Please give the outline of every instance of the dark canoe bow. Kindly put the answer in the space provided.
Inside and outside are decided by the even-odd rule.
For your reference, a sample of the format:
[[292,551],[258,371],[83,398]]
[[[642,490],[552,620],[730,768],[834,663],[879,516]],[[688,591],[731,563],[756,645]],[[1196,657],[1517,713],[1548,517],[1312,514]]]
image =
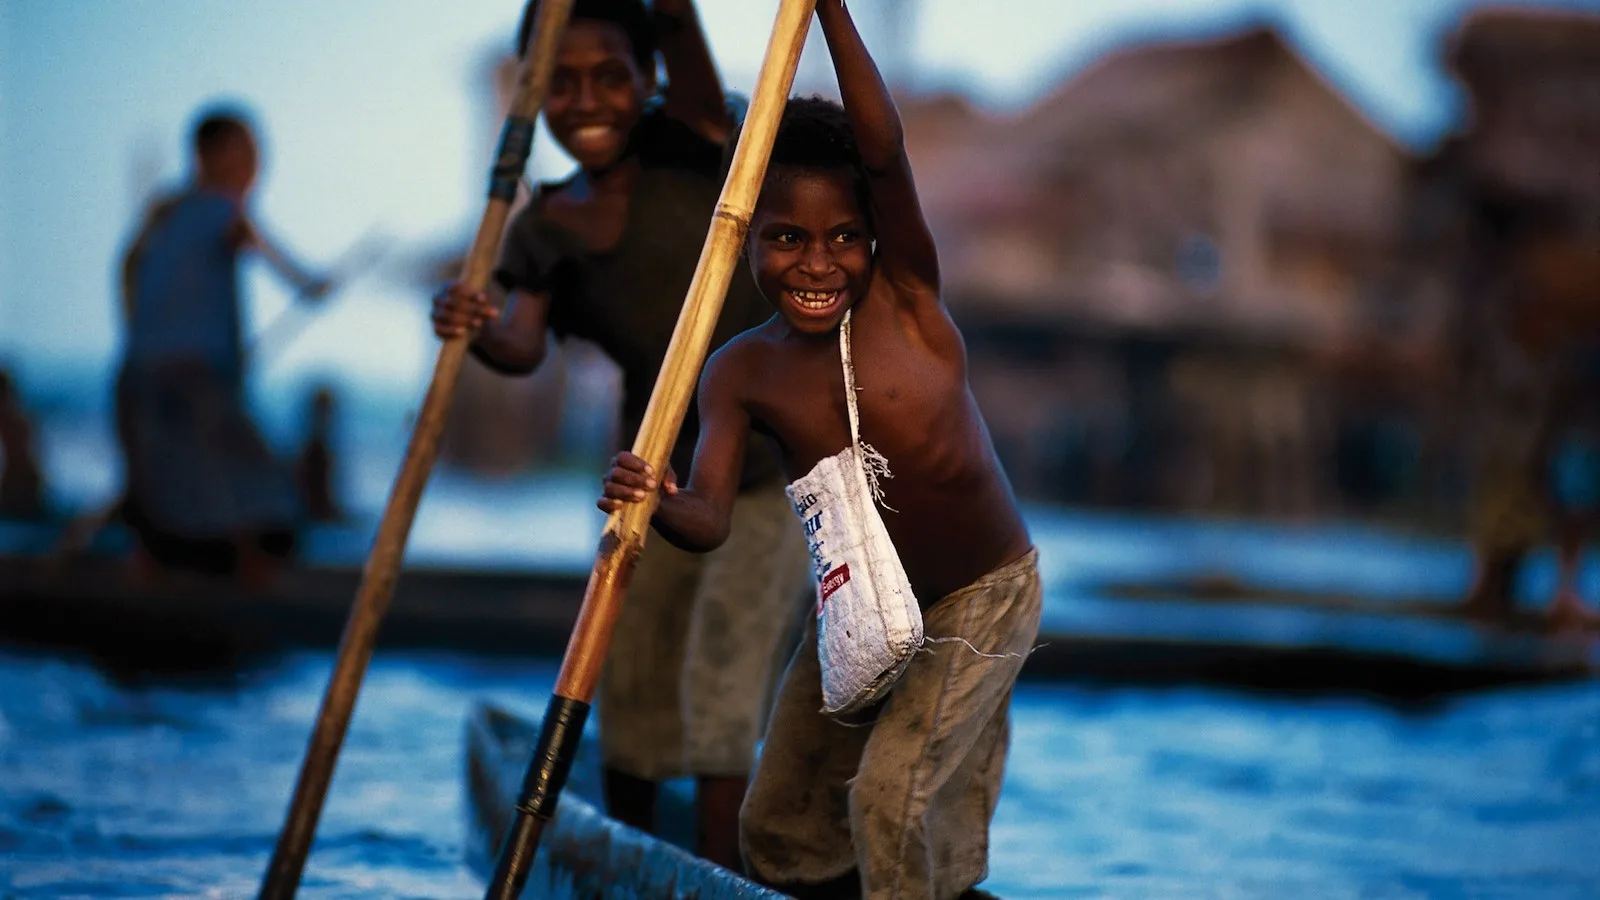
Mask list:
[[[585,740],[553,821],[544,829],[529,886],[543,882],[558,896],[584,898],[674,898],[678,900],[783,900],[787,896],[762,887],[695,856],[680,847],[618,823],[601,813],[598,763],[589,734]],[[466,726],[466,790],[470,859],[479,872],[487,872],[495,858],[537,737],[538,725],[486,703],[472,709]],[[662,790],[657,816],[680,842],[690,824],[690,807],[682,796]]]

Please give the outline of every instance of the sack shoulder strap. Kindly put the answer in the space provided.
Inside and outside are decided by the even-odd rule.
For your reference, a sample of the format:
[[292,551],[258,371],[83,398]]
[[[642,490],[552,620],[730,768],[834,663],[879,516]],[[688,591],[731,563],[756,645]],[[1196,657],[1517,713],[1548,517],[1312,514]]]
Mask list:
[[851,317],[854,310],[847,310],[840,326],[840,346],[851,439],[858,465],[867,482],[875,501],[886,510],[895,511],[885,501],[879,480],[893,478],[886,458],[878,451],[860,438],[859,412],[851,345]]

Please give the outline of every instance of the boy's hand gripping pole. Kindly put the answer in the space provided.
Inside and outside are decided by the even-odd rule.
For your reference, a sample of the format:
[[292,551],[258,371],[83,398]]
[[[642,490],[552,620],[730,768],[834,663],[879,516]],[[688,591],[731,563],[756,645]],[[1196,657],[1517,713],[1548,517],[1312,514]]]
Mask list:
[[[392,598],[408,534],[438,450],[438,444],[470,338],[464,336],[443,341],[429,388],[369,554],[355,601],[342,634],[335,663],[309,743],[285,823],[263,881],[260,896],[264,900],[291,898],[297,891],[321,809],[383,617]],[[518,184],[531,149],[535,124],[549,87],[556,49],[570,14],[573,0],[543,0],[538,11],[534,36],[525,56],[517,91],[511,103],[491,177],[488,202],[460,280],[471,291],[483,290],[490,278]]]
[[[815,5],[815,0],[781,0],[751,103],[701,255],[632,452],[663,472],[686,413],[746,234]],[[552,817],[582,735],[583,727],[632,570],[644,542],[659,495],[653,491],[645,502],[630,503],[608,517],[580,611],[571,636],[512,821],[503,840],[486,897],[497,900],[520,897],[545,823]]]

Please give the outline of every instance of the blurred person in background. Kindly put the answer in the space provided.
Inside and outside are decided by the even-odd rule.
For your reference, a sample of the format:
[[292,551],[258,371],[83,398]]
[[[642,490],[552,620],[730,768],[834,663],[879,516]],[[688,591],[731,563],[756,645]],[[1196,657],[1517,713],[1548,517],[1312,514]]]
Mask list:
[[[479,329],[471,349],[476,358],[503,374],[527,374],[543,362],[549,335],[586,339],[601,348],[623,371],[622,438],[631,442],[642,420],[702,249],[721,188],[724,150],[735,121],[692,2],[681,0],[576,0],[558,51],[544,118],[554,138],[580,167],[562,182],[542,184],[510,225],[491,296],[450,285],[434,299],[435,332],[448,339]],[[623,823],[653,833],[658,782],[685,775],[696,778],[697,852],[730,869],[739,869],[738,817],[773,688],[809,601],[809,553],[786,497],[777,453],[765,437],[754,437],[744,462],[731,539],[717,551],[702,557],[658,540],[647,543],[637,563],[608,654],[597,705],[607,810]],[[736,267],[712,341],[712,350],[773,314],[745,267]],[[691,404],[671,456],[680,471],[688,471],[700,424]],[[517,44],[519,57],[526,51],[538,0],[526,8]],[[657,83],[658,51],[669,80]]]
[[259,253],[308,300],[326,295],[330,282],[307,275],[261,237],[249,217],[248,202],[260,169],[256,133],[246,113],[234,107],[202,109],[192,133],[192,179],[182,190],[154,201],[135,231],[121,268],[125,348],[116,388],[117,427],[128,478],[121,513],[136,535],[139,569],[149,575],[170,567],[234,576],[251,585],[264,585],[291,553],[298,506],[290,472],[272,454],[247,412],[244,387],[246,356],[241,327],[240,260],[247,253]]
[[1585,604],[1580,580],[1584,548],[1600,530],[1600,230],[1590,229],[1541,246],[1524,265],[1549,312],[1541,317],[1543,350],[1553,358],[1557,375],[1550,399],[1551,414],[1542,465],[1558,562],[1557,584],[1549,614],[1551,627],[1562,632],[1600,629],[1600,614]]
[[1550,613],[1552,625],[1558,630],[1600,629],[1600,614],[1585,605],[1580,580],[1583,549],[1600,531],[1600,416],[1594,400],[1600,397],[1600,354],[1590,348],[1579,377],[1567,384],[1563,397],[1569,404],[1587,406],[1564,418],[1567,424],[1554,440],[1548,463],[1550,490],[1553,504],[1558,560],[1558,582]]
[[9,372],[0,368],[0,518],[40,519],[45,517],[46,511],[43,496],[43,475],[35,452],[32,424]]
[[1472,525],[1475,570],[1466,608],[1475,615],[1496,622],[1508,621],[1515,606],[1518,576],[1531,549],[1550,540],[1557,546],[1558,584],[1548,616],[1551,627],[1565,631],[1600,626],[1600,617],[1583,604],[1578,583],[1583,544],[1600,518],[1600,452],[1596,448],[1595,426],[1600,418],[1600,306],[1600,251],[1592,236],[1573,236],[1551,226],[1564,220],[1547,210],[1526,203],[1489,209],[1485,216],[1487,240],[1476,257],[1481,268],[1476,393],[1483,414],[1477,436],[1480,446]]
[[306,521],[317,523],[338,522],[346,517],[337,500],[333,487],[336,462],[332,436],[334,409],[334,396],[330,387],[323,386],[314,390],[306,417],[308,424],[308,434],[296,462],[296,479]]

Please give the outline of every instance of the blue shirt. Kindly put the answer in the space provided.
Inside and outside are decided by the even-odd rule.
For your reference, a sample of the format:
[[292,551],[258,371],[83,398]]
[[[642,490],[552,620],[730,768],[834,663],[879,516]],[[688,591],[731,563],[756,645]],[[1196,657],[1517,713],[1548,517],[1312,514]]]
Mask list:
[[131,281],[133,308],[128,337],[128,355],[133,362],[152,364],[182,359],[201,359],[226,377],[237,377],[243,366],[240,328],[238,254],[229,239],[229,229],[239,215],[235,201],[225,195],[197,189],[177,199],[168,212],[147,226]]

